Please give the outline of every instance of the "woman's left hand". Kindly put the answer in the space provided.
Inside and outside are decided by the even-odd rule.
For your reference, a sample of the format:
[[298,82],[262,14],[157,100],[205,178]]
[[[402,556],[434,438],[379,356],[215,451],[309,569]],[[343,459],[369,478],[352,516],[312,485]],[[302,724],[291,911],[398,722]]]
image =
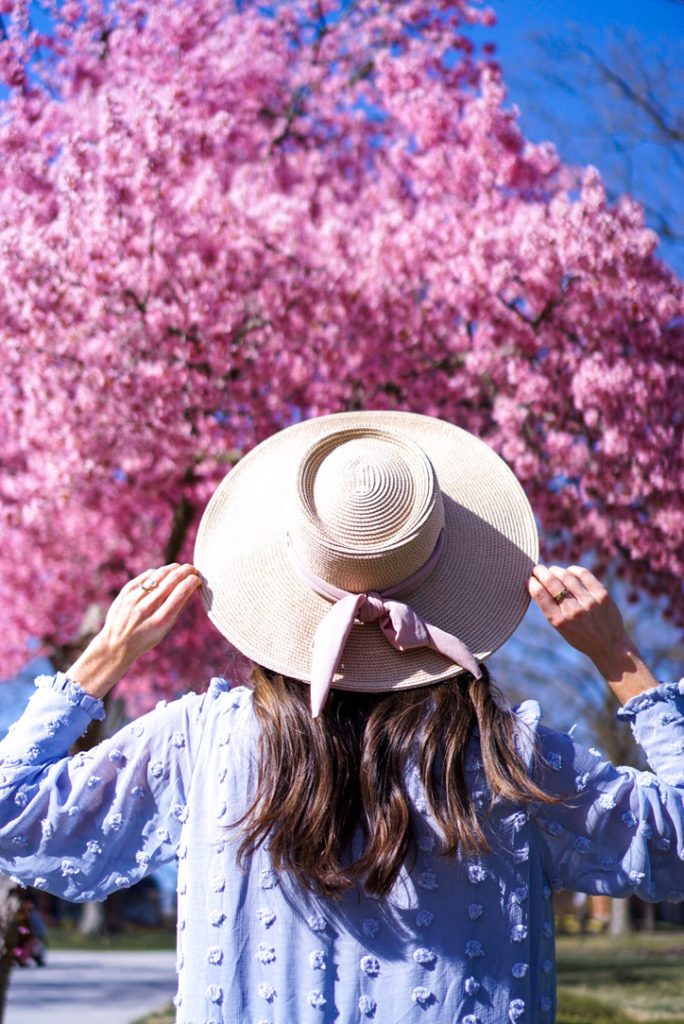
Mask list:
[[173,626],[200,583],[200,579],[193,565],[173,563],[154,570],[146,571],[126,584],[108,610],[103,627],[66,674],[92,696],[103,697],[139,657],[157,645]]
[[599,580],[588,569],[578,566],[567,567],[536,565],[528,584],[528,591],[550,623],[567,642],[592,660],[620,701],[623,702],[657,685],[657,681],[626,631],[619,609]]
[[536,565],[528,584],[528,592],[538,605],[548,621],[567,642],[595,662],[610,653],[633,646],[626,632],[621,614],[617,606],[601,582],[587,569],[580,566],[567,567]]

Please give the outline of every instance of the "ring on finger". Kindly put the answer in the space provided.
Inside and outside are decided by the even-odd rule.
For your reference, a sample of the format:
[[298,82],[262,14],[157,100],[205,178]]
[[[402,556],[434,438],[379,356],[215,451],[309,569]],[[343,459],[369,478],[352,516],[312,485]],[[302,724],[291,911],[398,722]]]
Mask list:
[[569,597],[569,592],[567,588],[563,587],[561,591],[555,595],[553,595],[553,599],[555,603],[560,604],[568,595]]
[[155,589],[159,586],[159,581],[154,576],[150,576],[140,581],[139,586],[145,593],[149,593]]

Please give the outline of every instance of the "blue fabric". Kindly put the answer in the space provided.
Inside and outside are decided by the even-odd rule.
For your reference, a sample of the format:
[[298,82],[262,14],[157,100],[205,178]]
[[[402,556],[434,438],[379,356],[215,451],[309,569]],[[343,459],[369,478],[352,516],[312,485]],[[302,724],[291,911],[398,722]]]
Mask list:
[[254,776],[257,732],[250,692],[214,679],[205,695],[191,694],[152,711],[91,751],[68,758],[68,749],[103,707],[63,676],[40,680],[27,710],[0,745],[0,868],[25,882],[73,900],[100,899],[116,888],[133,884],[165,860],[179,858],[177,1022],[186,1024],[344,1024],[374,1020],[375,1024],[551,1022],[556,1011],[552,891],[563,887],[620,896],[635,892],[650,900],[684,899],[684,684],[666,684],[630,702],[621,713],[644,746],[654,773],[616,768],[566,735],[544,729],[536,701],[517,708],[521,742],[530,754],[537,744],[543,756],[531,769],[547,789],[567,800],[526,810],[490,802],[475,737],[468,752],[467,769],[472,794],[486,821],[492,850],[487,856],[450,860],[439,856],[440,838],[432,827],[418,777],[409,766],[407,778],[420,839],[416,865],[403,873],[389,900],[379,901],[357,892],[332,905],[297,890],[288,877],[273,873],[266,851],[256,852],[244,872],[236,867],[230,823],[243,812]]

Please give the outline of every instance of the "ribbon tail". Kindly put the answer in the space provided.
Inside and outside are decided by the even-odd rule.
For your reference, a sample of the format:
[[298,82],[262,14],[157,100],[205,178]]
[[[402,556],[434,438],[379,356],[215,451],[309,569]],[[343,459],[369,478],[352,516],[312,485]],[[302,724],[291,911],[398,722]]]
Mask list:
[[311,676],[310,680],[312,717],[316,719],[324,705],[338,664],[358,610],[365,601],[365,595],[349,594],[334,605],[321,621],[315,633],[312,647]]
[[478,679],[483,675],[479,663],[467,646],[455,636],[446,632],[431,624],[426,622],[425,625],[428,637],[428,646],[438,652],[443,654],[455,663],[465,669]]

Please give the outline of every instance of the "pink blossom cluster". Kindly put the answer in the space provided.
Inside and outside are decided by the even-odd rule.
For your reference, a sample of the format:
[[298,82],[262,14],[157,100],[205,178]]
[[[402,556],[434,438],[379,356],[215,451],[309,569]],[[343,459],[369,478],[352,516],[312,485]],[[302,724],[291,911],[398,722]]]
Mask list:
[[[28,2],[1,0],[0,75],[11,92],[0,108],[0,532],[4,554],[0,616],[4,673],[24,662],[31,637],[49,652],[77,636],[86,610],[106,601],[129,576],[170,556],[190,559],[198,517],[215,486],[241,453],[295,419],[352,408],[402,408],[442,417],[481,435],[508,461],[527,489],[545,533],[547,558],[578,558],[594,551],[599,566],[613,561],[634,585],[669,595],[672,614],[684,623],[684,472],[681,401],[684,370],[682,283],[654,256],[658,238],[645,228],[641,209],[627,197],[610,206],[597,171],[570,172],[550,145],[529,144],[523,136],[489,47],[478,55],[467,32],[470,23],[492,23],[492,11],[463,0],[297,0],[265,9],[228,0],[194,0],[191,8],[158,0],[52,0],[50,33],[31,28]],[[138,676],[128,696],[147,701],[231,668],[231,656],[197,605]]]

